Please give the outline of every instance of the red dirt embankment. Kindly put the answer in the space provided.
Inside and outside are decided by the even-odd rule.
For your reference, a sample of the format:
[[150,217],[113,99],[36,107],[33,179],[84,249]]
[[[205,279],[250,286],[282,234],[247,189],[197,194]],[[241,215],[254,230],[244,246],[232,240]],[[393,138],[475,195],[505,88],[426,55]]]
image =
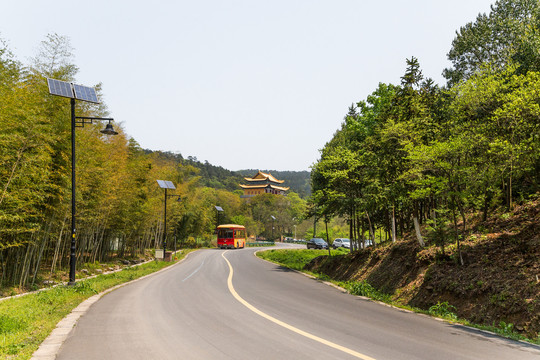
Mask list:
[[456,245],[446,248],[446,258],[437,254],[438,248],[432,247],[420,248],[417,242],[412,238],[389,245],[363,250],[342,256],[318,257],[306,266],[307,270],[324,274],[336,280],[365,280],[379,291],[392,295],[393,299],[401,303],[427,310],[438,302],[447,302],[455,307],[458,316],[477,324],[498,325],[502,322],[514,325],[514,329],[530,338],[538,338],[540,330],[540,201],[535,201],[515,209],[512,214],[500,214],[486,222],[474,225],[472,232],[462,244],[462,253],[465,264],[461,266],[456,260]]

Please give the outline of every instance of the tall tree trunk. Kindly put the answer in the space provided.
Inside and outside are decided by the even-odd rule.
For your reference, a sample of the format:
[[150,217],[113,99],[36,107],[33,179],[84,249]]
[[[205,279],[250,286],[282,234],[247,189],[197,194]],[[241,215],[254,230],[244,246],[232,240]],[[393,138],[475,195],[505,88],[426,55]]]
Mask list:
[[331,257],[331,253],[329,237],[328,228],[328,220],[326,216],[324,218],[326,234],[328,247],[329,257]]
[[[375,238],[375,236],[371,221],[369,215],[369,214],[367,211],[365,212],[367,217],[369,229],[370,234],[372,243],[373,248],[374,247],[376,247]],[[365,243],[364,246],[365,248]]]
[[482,219],[484,223],[485,222],[487,221],[488,213],[489,201],[489,197],[487,189],[486,190],[484,193],[483,213],[483,215]]
[[35,284],[37,274],[39,271],[39,269],[45,245],[48,241],[51,228],[51,225],[52,219],[48,227],[46,232],[43,236],[42,242],[38,256],[34,269],[33,277],[32,281],[32,285]]
[[419,224],[418,219],[415,215],[413,218],[413,219],[416,236],[419,243],[421,247],[425,247],[425,243],[424,243]]
[[458,253],[459,260],[461,265],[464,265],[464,263],[461,252],[460,246],[459,233],[457,221],[457,217],[455,213],[455,207],[452,208],[452,212],[454,227],[454,231],[456,243],[457,243]]
[[395,243],[396,241],[396,227],[395,210],[395,205],[393,205],[392,208],[392,242]]
[[354,219],[352,211],[351,212],[349,220],[349,230],[350,246],[349,251],[352,252],[354,251],[354,224],[353,226]]
[[413,211],[413,220],[416,236],[419,243],[421,247],[425,247],[425,243],[422,237],[419,223],[418,218],[418,205],[415,201]]
[[52,276],[53,273],[55,269],[57,260],[59,255],[62,237],[63,232],[65,224],[67,217],[64,217],[64,219],[61,226],[59,235],[56,244],[52,261],[50,275]]

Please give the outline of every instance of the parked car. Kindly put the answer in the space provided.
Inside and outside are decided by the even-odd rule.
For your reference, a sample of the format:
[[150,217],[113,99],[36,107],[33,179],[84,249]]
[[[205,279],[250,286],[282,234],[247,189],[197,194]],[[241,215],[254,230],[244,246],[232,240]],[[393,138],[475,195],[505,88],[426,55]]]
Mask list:
[[314,249],[326,249],[328,248],[328,244],[321,238],[313,238],[306,242],[307,249],[313,248]]
[[368,239],[365,240],[365,246],[364,244],[361,240],[360,243],[360,245],[362,248],[371,246],[373,245],[372,240]]
[[336,238],[333,242],[332,246],[333,246],[334,249],[336,249],[340,247],[343,247],[349,249],[350,247],[350,240],[347,238]]

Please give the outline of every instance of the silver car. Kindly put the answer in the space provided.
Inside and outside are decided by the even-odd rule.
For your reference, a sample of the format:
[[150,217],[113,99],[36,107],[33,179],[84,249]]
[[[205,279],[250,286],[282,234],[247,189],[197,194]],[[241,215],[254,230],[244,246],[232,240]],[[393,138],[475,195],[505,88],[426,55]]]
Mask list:
[[332,246],[333,246],[334,249],[336,249],[340,247],[343,247],[349,249],[350,247],[350,240],[347,238],[336,238],[333,242]]

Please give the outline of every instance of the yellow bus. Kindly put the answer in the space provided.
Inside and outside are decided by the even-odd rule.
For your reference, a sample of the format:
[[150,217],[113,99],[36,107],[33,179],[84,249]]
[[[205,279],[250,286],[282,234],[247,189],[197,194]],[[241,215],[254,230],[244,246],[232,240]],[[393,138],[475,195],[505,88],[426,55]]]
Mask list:
[[227,224],[225,225],[219,225],[217,229],[217,246],[222,249],[225,248],[233,248],[235,249],[240,248],[244,248],[246,243],[246,231],[245,227],[241,225],[231,224]]

